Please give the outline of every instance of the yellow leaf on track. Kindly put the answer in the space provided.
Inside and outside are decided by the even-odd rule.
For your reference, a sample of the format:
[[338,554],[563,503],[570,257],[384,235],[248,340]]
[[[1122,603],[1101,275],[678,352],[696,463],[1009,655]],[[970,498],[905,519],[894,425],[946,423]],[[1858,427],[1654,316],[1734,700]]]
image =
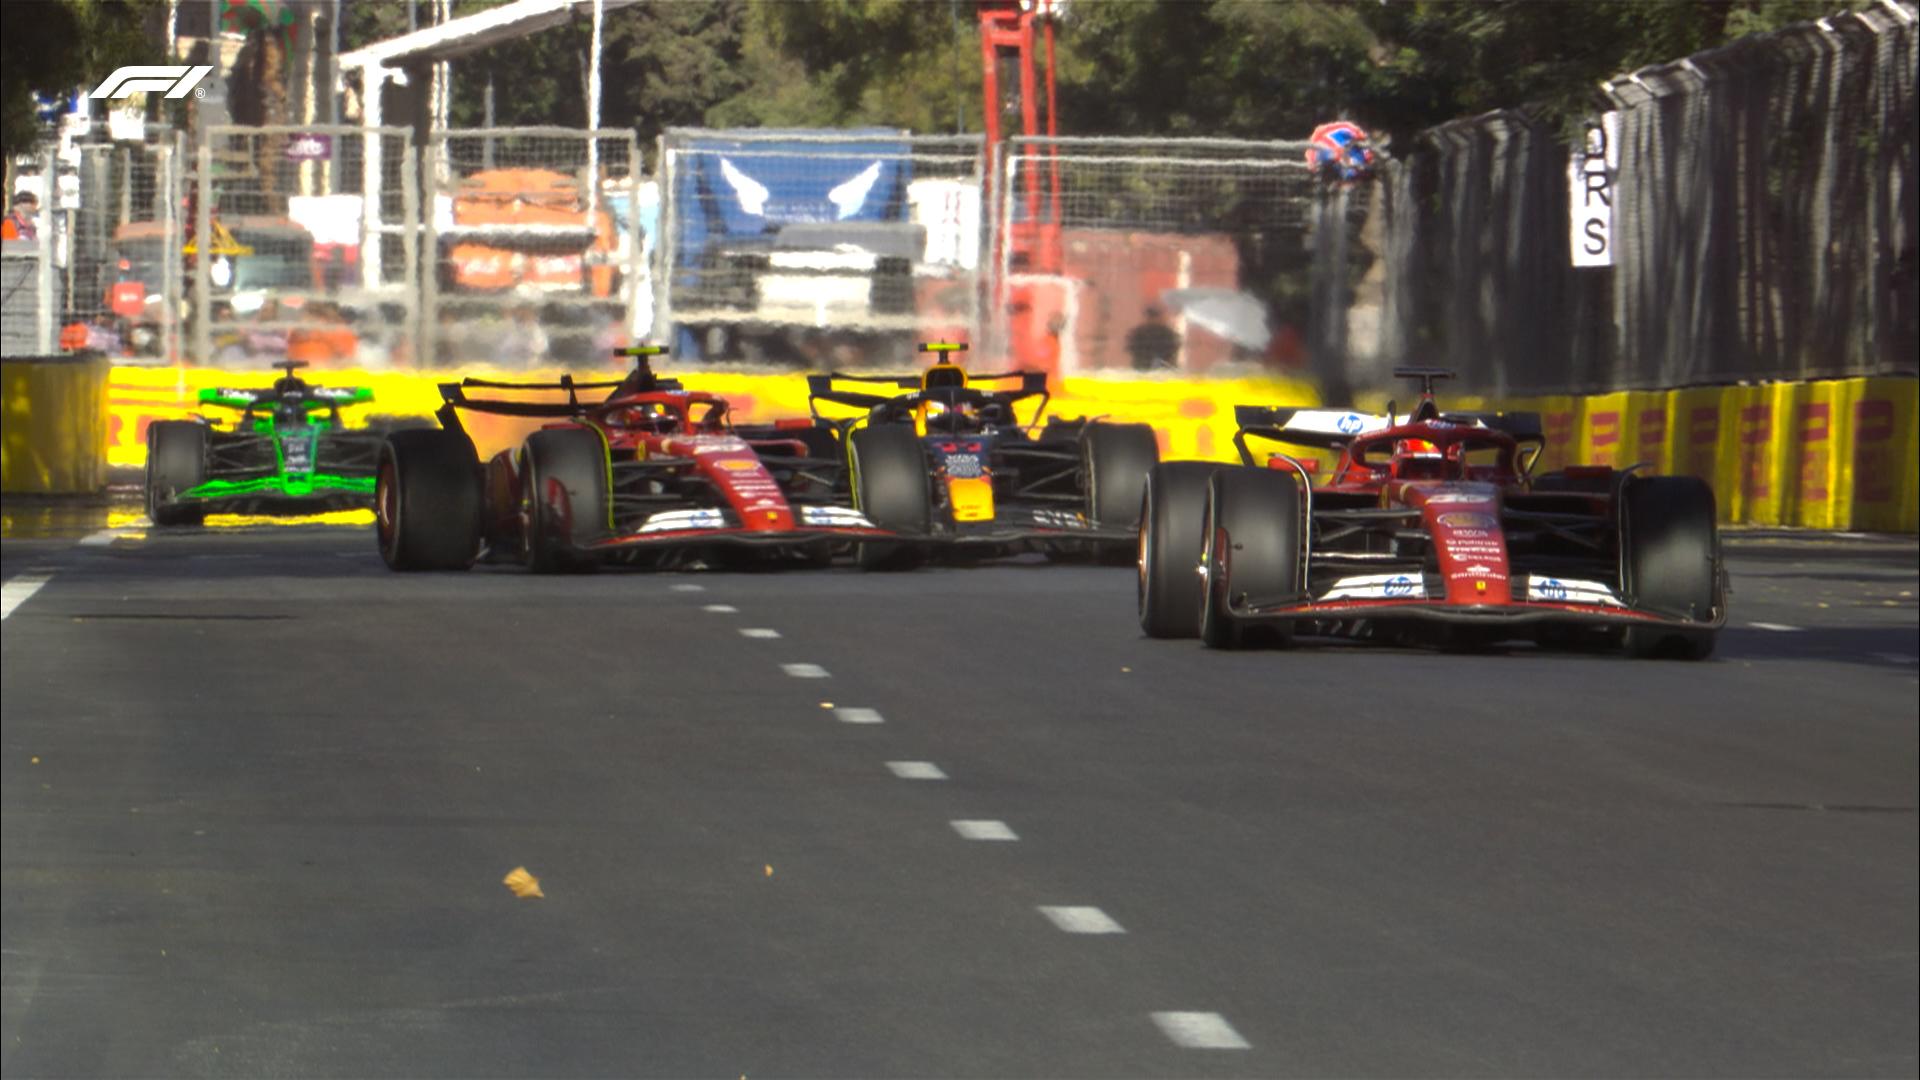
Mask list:
[[537,878],[523,866],[514,869],[503,878],[503,883],[519,898],[545,898]]

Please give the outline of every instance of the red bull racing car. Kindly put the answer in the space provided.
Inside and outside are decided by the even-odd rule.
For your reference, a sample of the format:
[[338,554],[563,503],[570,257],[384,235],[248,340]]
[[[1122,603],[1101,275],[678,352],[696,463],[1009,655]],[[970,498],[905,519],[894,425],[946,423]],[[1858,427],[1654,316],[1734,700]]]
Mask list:
[[[821,564],[845,543],[891,535],[836,499],[844,484],[831,435],[805,419],[752,426],[730,424],[727,400],[654,375],[648,361],[659,347],[641,347],[635,370],[620,382],[499,383],[473,379],[441,385],[440,429],[398,432],[385,444],[377,469],[374,500],[379,548],[388,566],[398,570],[464,569],[477,560],[520,562],[539,572],[578,570],[613,561],[662,568],[750,553]],[[482,465],[459,416],[462,411],[551,419],[516,449],[501,452]],[[471,397],[472,390],[514,391],[548,400]],[[611,391],[599,402],[582,401],[582,392]]]
[[[1450,371],[1408,367],[1395,373],[1422,381],[1421,400],[1410,415],[1246,407],[1237,408],[1239,466],[1192,462],[1161,463],[1148,477],[1139,536],[1139,617],[1147,635],[1201,638],[1214,647],[1289,643],[1295,635],[1329,635],[1473,647],[1520,638],[1561,647],[1624,647],[1635,655],[1704,659],[1726,619],[1728,588],[1717,535],[1715,497],[1703,480],[1589,465],[1537,477],[1530,474],[1544,444],[1537,414],[1443,413],[1434,400],[1432,383]],[[1257,459],[1252,439],[1336,453],[1330,476],[1316,485],[1309,464],[1281,452]]]
[[[818,422],[844,447],[850,505],[894,538],[860,545],[860,562],[870,568],[905,568],[936,552],[994,555],[1038,551],[1051,555],[1116,554],[1123,564],[1134,548],[1141,492],[1147,471],[1158,461],[1158,443],[1150,425],[1052,418],[1040,424],[1048,399],[1044,372],[970,375],[949,358],[964,345],[937,342],[922,347],[941,358],[920,376],[811,375],[811,407],[817,419],[821,402],[864,410],[850,419]],[[1020,421],[1015,408],[1037,401],[1029,421]],[[880,384],[894,392],[882,394],[846,386]]]

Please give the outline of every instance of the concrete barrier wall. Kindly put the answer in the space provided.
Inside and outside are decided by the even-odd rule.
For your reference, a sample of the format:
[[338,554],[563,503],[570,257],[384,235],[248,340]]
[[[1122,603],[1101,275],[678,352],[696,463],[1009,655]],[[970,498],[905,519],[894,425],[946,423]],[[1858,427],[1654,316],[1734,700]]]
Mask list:
[[9,357],[0,362],[0,490],[7,494],[62,494],[98,492],[106,486],[107,474],[109,362],[96,353],[45,357]]
[[[1541,468],[1586,463],[1625,466],[1645,461],[1654,472],[1697,474],[1714,485],[1724,522],[1744,524],[1920,533],[1920,407],[1913,378],[1885,377],[1596,395],[1528,398],[1496,402],[1452,398],[1454,407],[1528,409],[1541,412],[1548,442]],[[1262,379],[1191,381],[1067,378],[1048,409],[1055,416],[1099,416],[1154,425],[1165,458],[1233,459],[1234,404],[1318,405],[1316,388],[1303,381]],[[265,385],[270,378],[211,369],[117,368],[112,377],[107,459],[115,466],[143,466],[147,422],[193,415],[198,389],[218,385]],[[690,385],[732,398],[739,419],[760,420],[806,415],[806,380],[796,375],[722,374],[689,376]],[[344,371],[326,374],[327,385],[369,385],[376,398],[366,414],[429,415],[440,402],[433,374]],[[483,454],[515,444],[534,425],[504,418],[469,416]],[[557,371],[497,376],[533,380],[557,378]]]

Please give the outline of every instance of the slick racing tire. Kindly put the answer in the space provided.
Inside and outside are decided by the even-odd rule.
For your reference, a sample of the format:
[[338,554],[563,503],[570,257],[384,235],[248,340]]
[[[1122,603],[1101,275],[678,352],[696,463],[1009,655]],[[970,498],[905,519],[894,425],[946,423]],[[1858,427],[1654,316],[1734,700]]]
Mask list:
[[1146,475],[1159,461],[1158,443],[1152,427],[1145,424],[1092,423],[1085,428],[1080,439],[1086,478],[1088,518],[1099,527],[1132,529],[1139,523]]
[[1153,638],[1192,638],[1199,635],[1203,588],[1199,572],[1203,545],[1202,520],[1209,480],[1221,467],[1210,463],[1183,461],[1160,463],[1150,468],[1143,482],[1138,538],[1138,614],[1142,631]]
[[196,526],[204,523],[205,506],[177,501],[178,495],[205,482],[209,431],[205,425],[191,421],[154,421],[149,426],[145,490],[148,516],[156,526]]
[[[910,427],[880,426],[856,430],[848,442],[856,508],[877,527],[909,535],[926,535],[930,530],[932,510],[928,464],[919,438]],[[864,570],[909,570],[920,561],[922,553],[912,542],[872,541],[859,544],[858,563]]]
[[1258,643],[1263,636],[1273,645],[1286,645],[1291,637],[1289,627],[1247,627],[1231,613],[1232,604],[1250,599],[1266,602],[1296,598],[1301,592],[1301,491],[1292,475],[1263,469],[1239,467],[1219,470],[1210,481],[1202,517],[1203,565],[1206,569],[1201,614],[1201,637],[1209,647],[1232,649]]
[[[1722,602],[1715,500],[1711,488],[1699,478],[1684,476],[1632,478],[1623,489],[1621,499],[1621,533],[1629,604],[1662,615],[1704,622],[1713,620]],[[1634,656],[1700,660],[1712,654],[1717,635],[1715,629],[1679,630],[1657,626],[1630,628],[1625,645]]]
[[482,497],[478,463],[471,441],[459,433],[436,429],[416,429],[396,432],[382,444],[377,468],[375,498],[376,536],[382,559],[396,571],[464,570],[472,565],[479,548]]
[[525,547],[529,569],[541,573],[588,570],[595,564],[580,553],[580,547],[609,533],[610,482],[608,449],[602,436],[596,429],[581,427],[537,431],[528,438],[523,452],[522,489],[527,505],[527,534]]

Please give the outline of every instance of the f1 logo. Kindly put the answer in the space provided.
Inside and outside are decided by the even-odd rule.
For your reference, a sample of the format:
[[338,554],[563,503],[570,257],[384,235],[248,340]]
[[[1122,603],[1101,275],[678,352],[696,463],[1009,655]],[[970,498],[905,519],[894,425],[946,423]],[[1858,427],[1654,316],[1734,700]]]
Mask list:
[[177,65],[137,65],[119,68],[90,93],[90,98],[120,100],[139,92],[163,92],[166,99],[179,99],[194,91],[196,87],[213,69],[208,65],[191,66]]

